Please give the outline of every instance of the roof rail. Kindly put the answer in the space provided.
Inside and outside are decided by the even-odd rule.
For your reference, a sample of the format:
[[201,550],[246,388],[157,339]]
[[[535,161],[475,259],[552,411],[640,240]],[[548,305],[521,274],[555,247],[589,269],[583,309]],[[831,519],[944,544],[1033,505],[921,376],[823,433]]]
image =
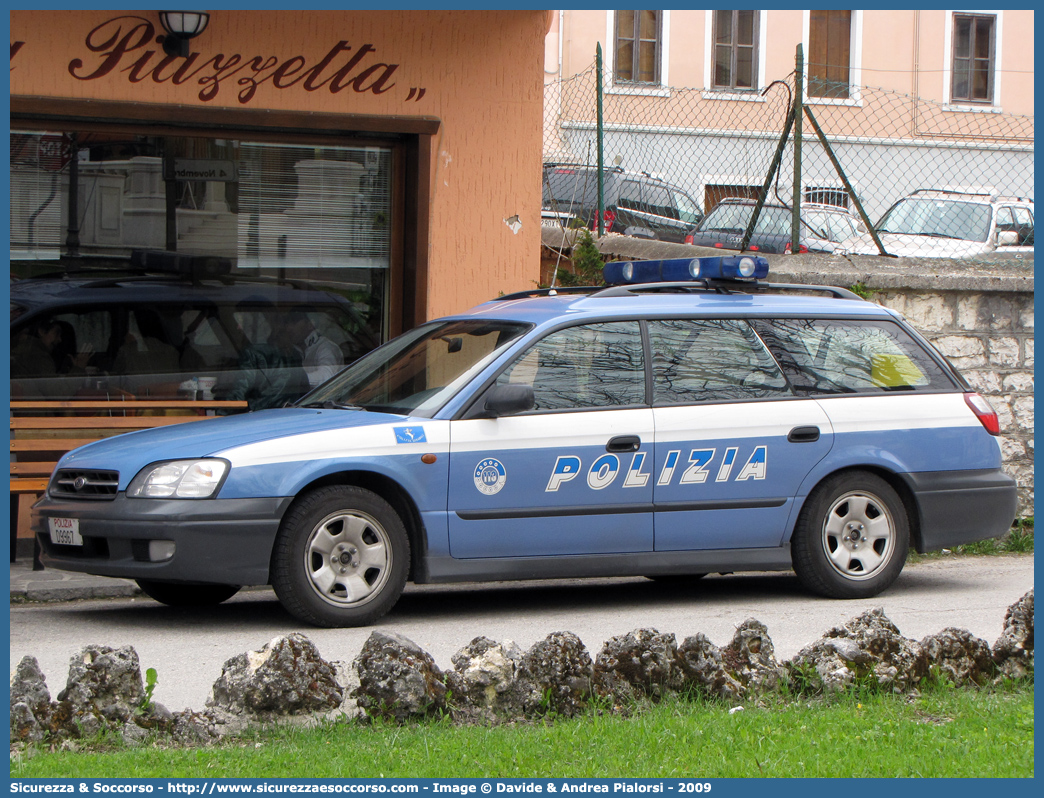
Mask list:
[[931,193],[946,194],[960,196],[993,197],[997,196],[997,190],[989,187],[976,188],[970,187],[966,189],[920,188],[911,192],[909,196],[925,193]]
[[496,297],[488,301],[503,301],[546,296],[554,296],[564,294],[583,294],[598,290],[598,286],[571,286],[567,287],[532,289],[513,293]]
[[594,292],[588,298],[603,298],[629,296],[666,289],[683,292],[702,291],[718,293],[759,293],[773,290],[786,291],[811,291],[828,294],[835,298],[841,299],[866,301],[851,290],[842,287],[811,284],[744,282],[728,280],[702,280],[694,282],[659,282],[612,286]]

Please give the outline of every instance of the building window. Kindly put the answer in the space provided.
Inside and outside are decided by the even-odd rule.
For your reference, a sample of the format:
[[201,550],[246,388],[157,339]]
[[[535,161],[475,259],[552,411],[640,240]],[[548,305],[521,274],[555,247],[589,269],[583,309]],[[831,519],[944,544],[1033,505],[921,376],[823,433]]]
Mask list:
[[810,16],[808,66],[808,97],[835,99],[848,99],[850,95],[850,65],[852,18],[852,11],[811,10]]
[[730,11],[714,11],[714,63],[712,85],[714,89],[748,90],[756,89],[757,73],[758,12],[754,10],[734,10]]
[[995,40],[996,16],[953,14],[953,53],[951,99],[958,102],[981,103],[993,103],[994,84]]
[[615,54],[614,83],[660,84],[660,53],[662,46],[662,25],[661,12],[652,10],[633,10],[629,11],[616,11]]
[[847,190],[842,188],[822,187],[806,187],[804,191],[804,201],[810,203],[832,205],[847,209],[849,206],[849,196]]

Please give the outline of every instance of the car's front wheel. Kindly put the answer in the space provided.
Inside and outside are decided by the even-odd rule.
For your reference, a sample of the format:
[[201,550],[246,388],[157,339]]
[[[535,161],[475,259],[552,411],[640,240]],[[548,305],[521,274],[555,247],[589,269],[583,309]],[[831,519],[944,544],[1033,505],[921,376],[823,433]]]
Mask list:
[[159,602],[170,606],[187,607],[200,607],[220,604],[235,595],[241,589],[238,585],[181,583],[139,579],[136,583],[146,595]]
[[814,593],[834,598],[864,598],[876,595],[892,584],[903,568],[909,547],[909,522],[904,504],[894,489],[883,479],[869,472],[852,471],[830,477],[814,489],[807,499],[797,522],[792,543],[793,566],[803,585]]
[[301,620],[318,626],[345,627],[368,625],[384,615],[397,601],[404,587],[409,568],[410,548],[407,533],[400,517],[384,499],[369,490],[352,486],[332,486],[313,491],[303,496],[291,507],[283,521],[274,548],[271,574],[273,587],[279,599],[289,612]]

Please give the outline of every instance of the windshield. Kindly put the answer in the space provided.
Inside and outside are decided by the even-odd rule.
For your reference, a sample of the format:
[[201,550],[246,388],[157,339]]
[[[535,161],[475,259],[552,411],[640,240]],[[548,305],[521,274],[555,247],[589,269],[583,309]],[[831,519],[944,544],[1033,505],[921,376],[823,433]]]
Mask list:
[[[721,203],[712,210],[697,229],[703,231],[731,232],[739,234],[744,233],[753,213],[754,205],[748,204]],[[753,233],[758,234],[784,235],[790,231],[790,213],[784,208],[769,206],[762,209]]]
[[990,228],[991,206],[978,203],[931,199],[904,199],[894,206],[878,224],[878,232],[931,236],[983,242],[987,240]]
[[300,400],[297,406],[354,409],[418,416],[429,418],[465,384],[487,365],[509,343],[531,327],[523,323],[480,320],[459,320],[430,323],[399,336],[366,356]]

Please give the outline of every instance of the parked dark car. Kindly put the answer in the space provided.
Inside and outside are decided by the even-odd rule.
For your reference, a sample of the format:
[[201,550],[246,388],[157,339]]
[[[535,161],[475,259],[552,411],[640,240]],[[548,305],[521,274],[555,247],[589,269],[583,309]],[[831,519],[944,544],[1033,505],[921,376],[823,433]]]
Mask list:
[[[844,242],[857,236],[862,228],[858,217],[846,209],[832,205],[805,203],[801,205],[802,235],[796,252],[815,252],[840,253],[844,251]],[[756,204],[754,199],[726,198],[716,205],[685,242],[701,246],[738,250]],[[792,242],[792,212],[789,207],[775,203],[766,203],[762,209],[747,248],[750,251],[774,254],[789,253],[794,249]]]
[[[264,385],[279,390],[279,404],[296,398],[381,343],[367,327],[361,315],[346,298],[299,283],[228,274],[194,275],[144,273],[98,271],[11,281],[11,398],[62,400],[77,398],[172,398],[194,393],[203,397],[248,399],[252,408],[267,406],[261,396]],[[326,363],[339,358],[341,364],[306,369],[302,357],[291,354],[286,363],[255,375],[264,383],[247,396],[243,382],[261,361],[249,356],[269,345],[288,322],[294,322],[327,349]],[[293,375],[279,372],[282,367],[298,369]],[[294,342],[302,353],[306,348],[303,340]]]
[[[603,170],[604,231],[639,237],[681,243],[703,217],[699,204],[682,189],[650,174],[628,171],[617,166]],[[542,224],[551,226],[596,228],[598,200],[598,167],[570,164],[545,164],[543,169]]]

